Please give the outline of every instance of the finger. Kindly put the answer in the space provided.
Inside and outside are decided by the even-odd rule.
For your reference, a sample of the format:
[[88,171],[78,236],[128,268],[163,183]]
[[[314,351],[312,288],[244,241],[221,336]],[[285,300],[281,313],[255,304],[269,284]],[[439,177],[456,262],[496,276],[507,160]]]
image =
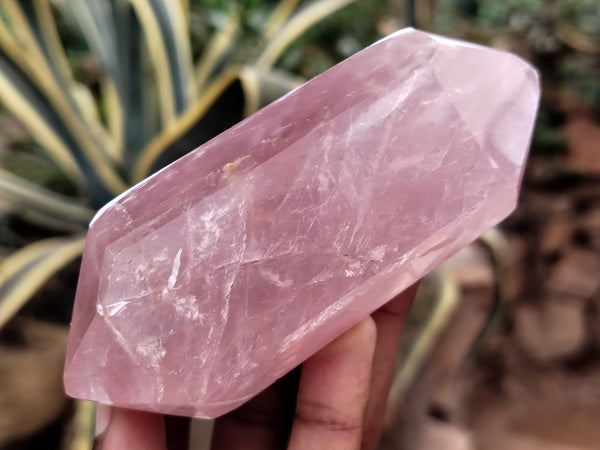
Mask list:
[[368,450],[375,448],[380,435],[383,424],[388,396],[394,373],[401,336],[418,287],[418,283],[409,288],[372,314],[373,319],[377,328],[377,337],[376,348],[373,360],[373,364],[369,399],[367,405],[364,424],[362,450]]
[[117,408],[113,408],[111,414],[110,422],[100,447],[103,450],[166,450],[166,444],[164,420],[161,415],[138,411],[129,410]]
[[100,404],[96,404],[95,417],[95,440],[99,442],[99,441],[103,440],[108,426],[109,425],[112,412],[112,407],[108,405]]
[[264,450],[285,448],[289,436],[295,408],[295,402],[299,377],[299,370],[295,370],[276,382],[257,396],[239,408],[218,419],[215,423],[211,447],[214,450]]
[[296,414],[288,448],[292,450],[311,450],[315,449],[346,450],[360,448],[363,421],[369,390],[372,362],[376,339],[376,331],[374,321],[369,317],[321,350],[303,364],[296,408]]

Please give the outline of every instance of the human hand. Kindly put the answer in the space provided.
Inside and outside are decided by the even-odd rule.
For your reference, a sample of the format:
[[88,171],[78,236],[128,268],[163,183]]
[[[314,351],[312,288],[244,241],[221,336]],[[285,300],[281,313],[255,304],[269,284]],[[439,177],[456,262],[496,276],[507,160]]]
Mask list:
[[[301,367],[282,378],[246,404],[216,420],[211,445],[212,450],[264,450],[275,449],[304,450],[327,449],[335,450],[374,449],[383,425],[387,399],[394,371],[400,336],[416,291],[415,285],[365,319],[311,357]],[[95,445],[104,450],[167,450],[164,418],[160,415],[137,411],[112,408],[109,421],[107,416],[100,418],[100,433]]]

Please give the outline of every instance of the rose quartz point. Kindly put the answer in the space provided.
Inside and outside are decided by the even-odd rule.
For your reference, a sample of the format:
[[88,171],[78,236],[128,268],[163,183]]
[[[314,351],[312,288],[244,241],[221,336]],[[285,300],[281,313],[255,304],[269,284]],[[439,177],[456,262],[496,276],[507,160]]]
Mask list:
[[215,417],[234,409],[292,369],[365,316],[374,311],[509,214],[514,209],[540,93],[536,71],[517,56],[408,29],[385,38],[319,76],[122,194],[99,212],[91,224],[84,253],[69,340],[64,379],[67,393],[74,397],[130,408],[198,417]]

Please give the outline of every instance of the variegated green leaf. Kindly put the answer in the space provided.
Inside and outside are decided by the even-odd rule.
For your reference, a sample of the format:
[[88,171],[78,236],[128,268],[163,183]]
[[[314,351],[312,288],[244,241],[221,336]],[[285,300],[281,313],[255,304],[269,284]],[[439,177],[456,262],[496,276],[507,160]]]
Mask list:
[[288,19],[298,4],[300,0],[280,0],[263,28],[263,36],[268,39],[274,35]]
[[[70,92],[74,103],[73,107],[78,109],[86,120],[93,134],[100,140],[100,144],[114,161],[120,161],[122,125],[120,122],[111,121],[111,125],[118,124],[110,128],[114,136],[109,135],[103,126],[98,113],[98,109],[92,94],[88,88],[75,80],[58,34],[57,26],[50,3],[46,0],[21,0],[19,3],[44,58],[52,70],[54,78],[63,91]],[[118,96],[111,78],[104,83],[108,86],[108,96],[112,98]],[[113,109],[109,118],[120,118],[121,111]]]
[[[72,129],[86,153],[100,163],[98,157],[107,155],[115,161],[120,161],[119,153],[114,141],[107,133],[101,123],[93,97],[88,88],[79,83],[75,82],[66,62],[66,58],[56,32],[56,25],[47,1],[42,0],[5,0],[2,6],[18,41],[24,49],[26,56],[34,70],[40,69],[41,80],[37,82],[46,92],[49,99]],[[50,30],[55,29],[54,35]]]
[[[123,151],[126,165],[128,170],[151,137],[157,134],[156,121],[147,120],[148,111],[157,114],[152,104],[154,95],[152,80],[145,76],[144,57],[145,53],[144,38],[139,20],[128,1],[124,0],[111,0],[113,10],[114,24],[118,36],[119,68],[123,82],[122,102],[123,108],[123,131],[124,147]],[[111,108],[111,101],[106,104],[109,118],[110,118],[115,108]]]
[[225,21],[222,25],[212,36],[206,44],[201,58],[197,64],[196,69],[196,79],[198,88],[201,92],[209,80],[214,74],[215,69],[224,58],[224,55],[231,49],[233,45],[240,26],[240,16],[238,8],[231,7]]
[[[126,167],[130,165],[147,143],[150,137],[156,133],[155,120],[147,120],[148,111],[160,110],[160,105],[148,105],[152,101],[154,84],[144,72],[145,40],[138,17],[128,0],[66,0],[63,4],[62,12],[77,25],[92,51],[99,59],[107,75],[101,83],[103,104],[105,108],[109,129],[121,152]],[[166,113],[159,111],[164,118]]]
[[64,10],[65,14],[69,14],[79,27],[91,50],[99,59],[104,69],[113,81],[120,97],[124,96],[124,82],[120,68],[121,60],[119,53],[119,46],[117,28],[114,22],[115,18],[112,3],[105,0],[66,0],[64,4],[69,8]]
[[99,206],[107,201],[125,187],[115,174],[107,174],[113,182],[111,186],[114,190],[109,190],[94,165],[86,158],[72,134],[72,130],[67,127],[48,100],[31,81],[23,71],[0,49],[0,99],[9,111],[13,113],[24,125],[66,174],[73,178],[75,182],[81,185],[85,182],[92,197]]
[[67,82],[73,82],[74,78],[59,37],[56,23],[54,19],[50,3],[45,0],[21,0],[19,3],[28,22],[39,46],[52,70],[54,76],[59,82],[63,80]]
[[1,6],[8,9],[7,17],[16,21],[20,25],[19,38],[13,38],[9,29],[15,27],[15,23],[0,23],[0,79],[3,89],[0,89],[0,98],[8,109],[21,120],[43,147],[50,149],[49,153],[69,175],[78,174],[80,182],[83,171],[90,193],[99,205],[105,202],[127,187],[117,173],[99,137],[86,121],[77,106],[70,91],[63,89],[61,84],[52,76],[52,72],[20,7],[13,2],[8,1]]
[[233,125],[243,118],[251,114],[301,84],[302,80],[279,72],[262,70],[252,66],[232,67],[217,77],[189,110],[177,121],[151,142],[142,154],[134,170],[134,182],[140,181],[151,173],[210,139]]
[[186,110],[195,93],[195,82],[193,74],[186,17],[181,3],[177,1],[157,0],[129,0],[142,26],[156,78],[163,123],[166,127],[180,114]]
[[[438,276],[439,285],[436,303],[424,327],[416,339],[392,384],[390,396],[394,403],[402,402],[406,393],[412,386],[439,339],[456,311],[460,301],[460,287],[454,274],[447,269],[441,268],[434,273]],[[391,410],[396,411],[399,404],[395,404]]]
[[198,100],[176,121],[169,126],[150,143],[140,156],[134,168],[133,175],[134,182],[138,182],[167,163],[179,157],[221,132],[233,125],[243,118],[243,103],[242,92],[238,85],[237,96],[232,96],[229,100],[239,99],[240,108],[232,108],[231,103],[225,106],[225,113],[220,112],[220,120],[215,120],[208,128],[202,119],[220,102],[227,103],[226,93],[234,87],[239,78],[240,68],[230,68],[215,79]]
[[77,184],[81,185],[84,181],[83,173],[74,156],[70,151],[66,136],[62,136],[59,126],[59,120],[51,107],[35,87],[12,62],[10,58],[0,49],[0,99],[9,111],[15,115],[42,146],[61,169],[66,174]]
[[265,70],[252,66],[244,66],[240,74],[240,79],[244,92],[245,101],[244,114],[246,116],[269,104],[300,85],[305,81],[301,78],[280,70],[273,69],[269,70]]
[[343,7],[352,3],[357,0],[318,0],[297,13],[270,38],[267,44],[255,63],[256,66],[264,69],[269,68],[276,62],[290,44],[309,28]]
[[81,235],[69,238],[55,238],[38,241],[19,250],[0,263],[0,328],[10,320],[31,297],[50,277],[67,264],[80,256],[83,250],[85,237]]
[[155,12],[166,46],[169,58],[170,68],[174,85],[173,89],[175,93],[177,106],[177,112],[183,112],[196,96],[196,85],[193,68],[189,29],[188,18],[185,7],[181,2],[169,0],[148,0]]
[[0,202],[8,206],[11,212],[25,219],[54,230],[65,232],[81,231],[86,229],[87,225],[94,215],[94,211],[84,206],[77,204],[75,200],[52,192],[1,169],[0,170]]

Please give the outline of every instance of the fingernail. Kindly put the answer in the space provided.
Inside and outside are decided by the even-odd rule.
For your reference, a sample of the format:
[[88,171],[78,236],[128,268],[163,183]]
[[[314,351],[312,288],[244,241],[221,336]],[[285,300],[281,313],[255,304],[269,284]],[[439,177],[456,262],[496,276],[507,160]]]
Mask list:
[[96,408],[95,438],[103,434],[106,430],[110,421],[111,413],[111,407],[107,405],[98,404]]

